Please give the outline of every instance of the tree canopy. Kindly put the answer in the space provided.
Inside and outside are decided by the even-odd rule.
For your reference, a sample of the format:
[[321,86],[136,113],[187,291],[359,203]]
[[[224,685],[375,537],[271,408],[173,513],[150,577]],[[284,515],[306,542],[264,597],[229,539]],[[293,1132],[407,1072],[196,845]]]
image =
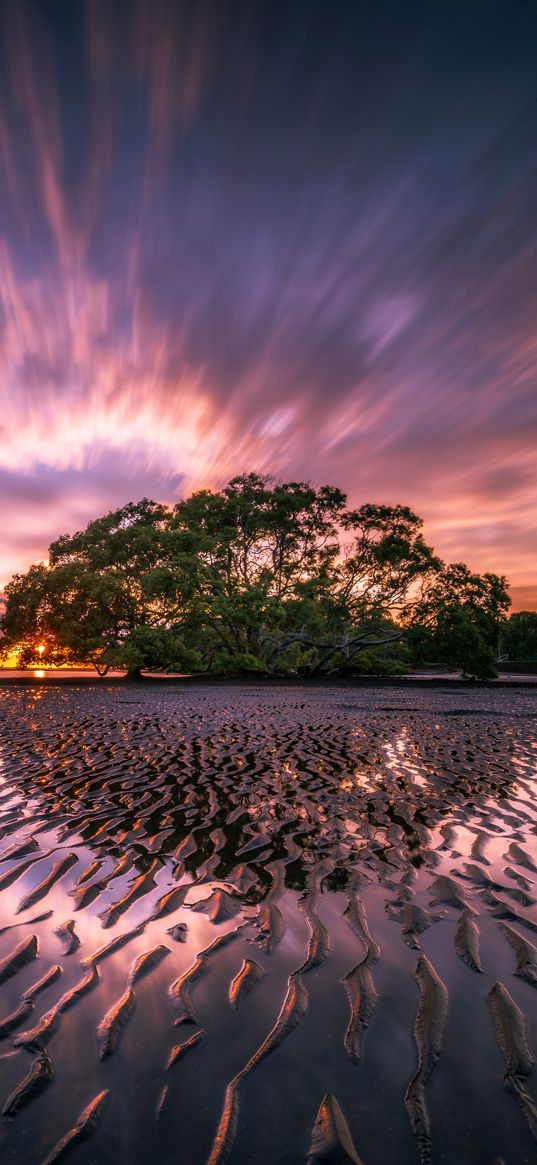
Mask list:
[[512,614],[502,629],[501,638],[501,652],[508,660],[513,661],[537,662],[537,611],[520,611]]
[[353,670],[404,670],[414,659],[453,664],[471,675],[493,675],[499,636],[509,605],[506,580],[493,574],[474,574],[463,564],[444,564],[423,538],[421,519],[407,507],[367,504],[349,510],[345,493],[333,486],[313,487],[309,482],[278,482],[255,473],[236,477],[221,491],[200,490],[171,508],[143,498],[90,523],[84,531],[59,537],[49,548],[48,564],[37,564],[7,584],[0,653],[17,652],[20,667],[38,663],[40,644],[48,663],[92,664],[103,674],[112,665],[137,673],[142,668],[227,672],[330,673]]

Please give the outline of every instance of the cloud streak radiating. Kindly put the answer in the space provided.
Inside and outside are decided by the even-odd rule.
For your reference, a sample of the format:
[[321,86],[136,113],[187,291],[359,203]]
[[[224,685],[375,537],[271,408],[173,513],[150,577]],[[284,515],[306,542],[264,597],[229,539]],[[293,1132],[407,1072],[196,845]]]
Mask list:
[[143,493],[171,502],[194,487],[222,484],[232,474],[251,469],[341,484],[355,503],[366,500],[410,503],[426,520],[426,534],[443,556],[509,575],[516,605],[537,606],[534,532],[537,518],[536,265],[537,238],[536,13],[524,4],[474,2],[468,6],[385,3],[188,2],[95,0],[73,5],[29,1],[2,4],[0,76],[0,491],[13,533],[4,536],[0,580],[44,555],[51,538]]

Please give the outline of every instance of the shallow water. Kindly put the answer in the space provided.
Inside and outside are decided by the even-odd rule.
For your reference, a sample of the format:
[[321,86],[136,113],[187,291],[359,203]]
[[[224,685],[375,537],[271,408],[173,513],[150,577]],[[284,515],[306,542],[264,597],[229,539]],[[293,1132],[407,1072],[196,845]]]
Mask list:
[[[73,1129],[72,1140],[61,1148],[76,1165],[130,1163],[265,1165],[357,1161],[369,1164],[525,1165],[537,1161],[537,1069],[532,1073],[532,1047],[537,1049],[537,766],[536,695],[531,691],[376,688],[124,687],[0,689],[0,1036],[1,1161],[40,1165]],[[60,968],[38,992],[35,985],[55,966]]]

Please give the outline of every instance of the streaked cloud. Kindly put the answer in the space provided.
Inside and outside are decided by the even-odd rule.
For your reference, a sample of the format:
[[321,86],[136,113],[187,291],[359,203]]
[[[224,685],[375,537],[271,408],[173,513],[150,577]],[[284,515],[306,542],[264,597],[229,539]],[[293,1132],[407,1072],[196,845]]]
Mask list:
[[341,484],[353,500],[402,501],[426,517],[426,534],[444,556],[508,574],[516,596],[537,606],[534,539],[537,511],[536,299],[537,189],[534,59],[537,13],[502,2],[470,21],[467,11],[414,4],[342,5],[337,18],[328,4],[103,2],[58,6],[29,1],[4,5],[0,90],[0,489],[9,500],[15,534],[5,536],[1,580],[45,554],[49,540],[117,504],[149,494],[165,501],[251,468]]

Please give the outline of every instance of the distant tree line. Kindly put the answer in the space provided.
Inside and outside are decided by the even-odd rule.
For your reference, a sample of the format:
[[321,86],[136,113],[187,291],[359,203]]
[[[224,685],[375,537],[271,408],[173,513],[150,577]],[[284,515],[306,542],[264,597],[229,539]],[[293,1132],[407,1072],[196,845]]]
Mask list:
[[279,482],[253,473],[234,478],[222,491],[201,490],[171,508],[145,499],[91,522],[84,531],[59,537],[50,547],[48,563],[35,565],[8,583],[1,625],[1,655],[16,652],[19,666],[93,664],[101,675],[111,667],[127,668],[132,676],[144,669],[298,675],[358,673],[394,674],[422,664],[452,666],[473,677],[493,677],[510,602],[505,578],[490,573],[474,574],[463,564],[445,564],[424,540],[421,520],[408,507],[367,504],[348,509],[345,493],[329,485],[317,489],[304,482]]
[[507,661],[518,661],[525,663],[537,664],[537,611],[520,611],[511,614],[508,620],[501,626],[500,643],[500,659]]

